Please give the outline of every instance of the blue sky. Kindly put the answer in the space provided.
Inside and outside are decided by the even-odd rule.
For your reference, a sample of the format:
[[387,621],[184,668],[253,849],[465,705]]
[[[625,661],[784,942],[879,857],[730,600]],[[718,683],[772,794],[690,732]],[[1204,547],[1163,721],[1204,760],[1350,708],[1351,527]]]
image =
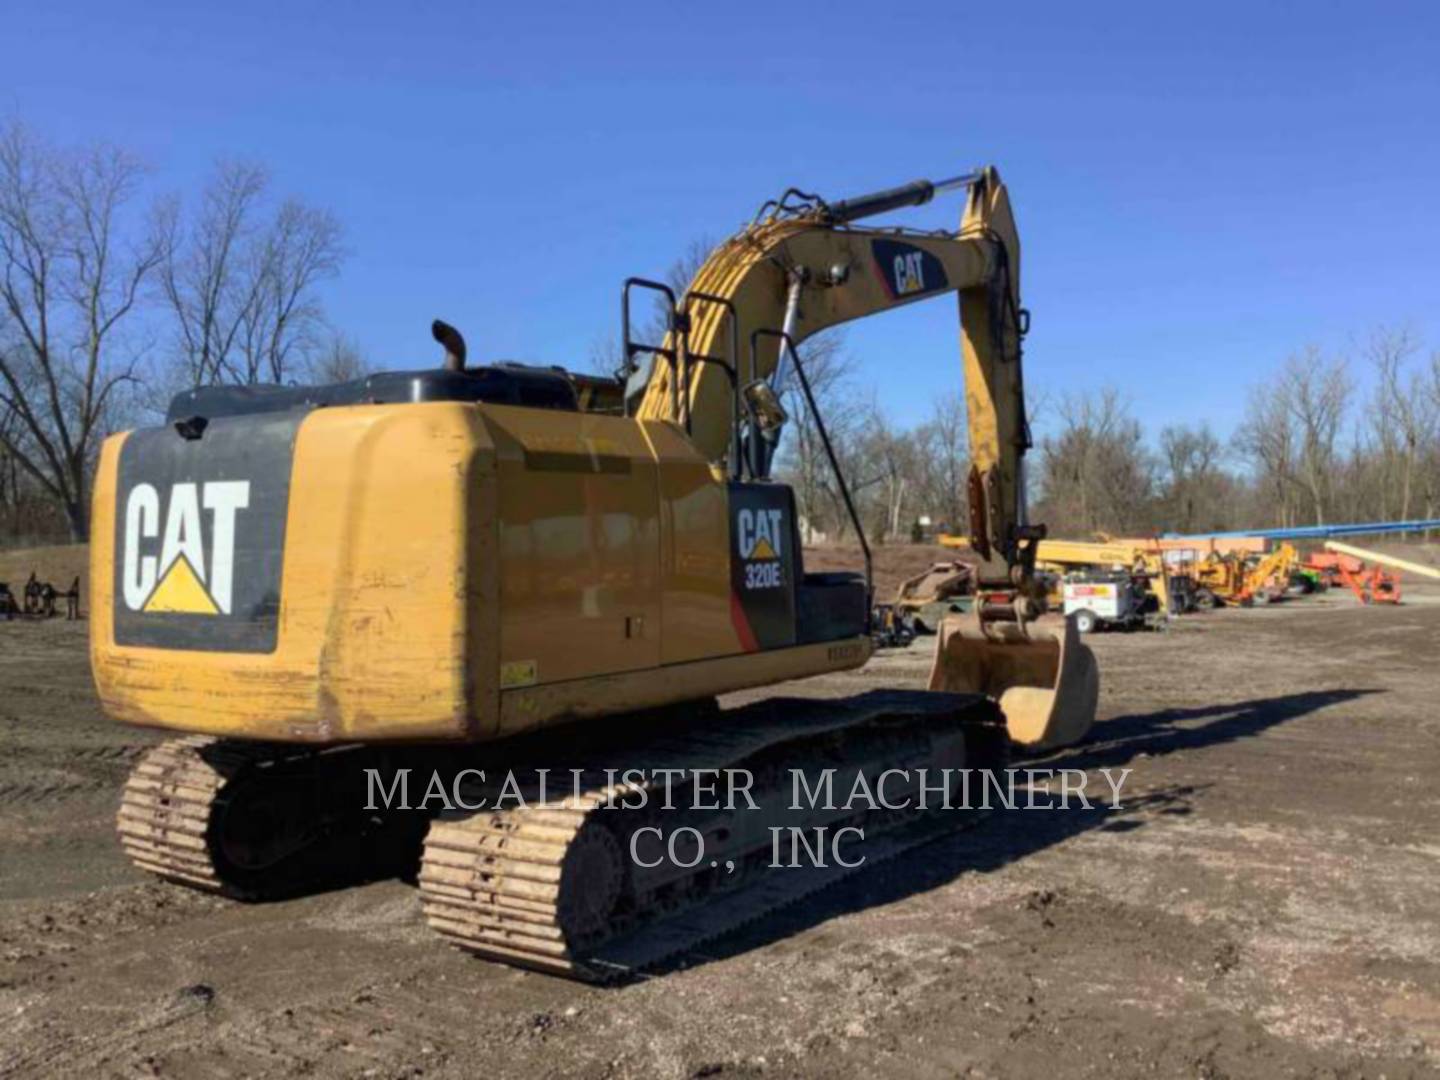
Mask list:
[[[1027,354],[1029,386],[1053,396],[1108,384],[1122,386],[1147,424],[1207,420],[1226,433],[1240,414],[1243,389],[1308,341],[1338,349],[1379,322],[1407,322],[1440,348],[1440,6],[1429,4],[1134,4],[890,5],[372,4],[61,3],[10,5],[1,106],[61,142],[105,138],[133,148],[153,166],[158,187],[192,192],[218,156],[265,162],[279,189],[333,207],[345,222],[352,257],[325,295],[329,315],[382,366],[409,367],[434,361],[427,323],[437,314],[462,327],[477,358],[508,357],[582,365],[594,342],[615,333],[618,285],[627,274],[659,274],[696,236],[724,236],[790,183],[836,197],[994,162],[1012,187],[1024,248],[1024,293],[1035,320]],[[899,422],[921,420],[938,392],[960,388],[954,306],[940,300],[855,326],[848,336],[864,385]],[[903,218],[921,225],[953,224],[960,210],[953,198]]]

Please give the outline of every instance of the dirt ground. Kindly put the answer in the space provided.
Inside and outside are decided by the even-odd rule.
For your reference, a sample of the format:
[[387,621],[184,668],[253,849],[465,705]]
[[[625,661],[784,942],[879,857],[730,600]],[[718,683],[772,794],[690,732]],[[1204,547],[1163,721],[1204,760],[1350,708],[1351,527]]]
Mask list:
[[[691,959],[687,968],[617,988],[592,988],[477,961],[438,943],[424,927],[413,887],[397,880],[270,905],[244,906],[147,880],[123,860],[111,829],[124,772],[155,737],[102,719],[88,677],[84,623],[0,621],[0,1075],[642,1076],[1203,1077],[1399,1077],[1440,1075],[1440,803],[1435,784],[1440,742],[1440,594],[1413,586],[1401,608],[1360,609],[1347,594],[1183,618],[1168,632],[1095,637],[1104,680],[1100,721],[1090,741],[1043,764],[1130,770],[1119,811],[1007,812],[850,880]],[[929,652],[921,646],[880,655],[863,671],[786,688],[825,695],[924,682]]]

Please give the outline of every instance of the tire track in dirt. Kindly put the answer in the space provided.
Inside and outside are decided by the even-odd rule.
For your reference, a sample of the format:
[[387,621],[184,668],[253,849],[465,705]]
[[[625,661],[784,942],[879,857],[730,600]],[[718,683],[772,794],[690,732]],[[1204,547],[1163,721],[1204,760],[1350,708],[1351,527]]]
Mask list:
[[[224,900],[206,894],[172,888],[162,883],[149,882],[103,891],[77,899],[24,903],[18,912],[0,921],[0,963],[11,964],[41,960],[59,953],[81,953],[91,949],[103,951],[112,949],[126,937],[138,933],[163,928],[231,906]],[[19,972],[0,967],[0,982],[14,979]]]
[[113,786],[109,781],[96,779],[92,781],[41,783],[0,783],[0,805],[23,804],[34,806],[54,800],[61,800],[78,795],[102,791]]
[[141,744],[118,744],[109,746],[86,746],[71,748],[46,747],[38,751],[21,746],[3,769],[14,779],[0,779],[0,806],[20,805],[32,807],[115,790],[129,768],[149,747]]

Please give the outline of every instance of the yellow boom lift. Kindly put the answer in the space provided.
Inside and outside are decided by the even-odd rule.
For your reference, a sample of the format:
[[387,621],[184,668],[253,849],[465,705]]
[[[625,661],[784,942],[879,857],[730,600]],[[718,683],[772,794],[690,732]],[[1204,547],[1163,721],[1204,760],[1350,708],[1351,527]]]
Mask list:
[[[900,769],[888,799],[914,792],[917,770],[998,765],[1007,742],[1044,749],[1082,738],[1093,720],[1098,684],[1093,658],[1073,633],[1034,627],[1034,548],[1044,531],[1026,520],[1020,461],[1029,445],[1021,370],[1020,248],[1005,186],[992,168],[835,202],[791,190],[710,255],[683,296],[641,278],[625,282],[622,304],[625,357],[654,353],[658,363],[633,411],[615,382],[515,364],[467,365],[463,337],[437,321],[445,366],[320,387],[203,388],[177,396],[163,426],[108,438],[96,471],[92,557],[91,660],[103,708],[117,721],[174,733],[135,766],[118,816],[122,844],[138,866],[181,884],[255,900],[392,870],[424,842],[419,888],[428,923],[446,939],[486,957],[586,979],[635,968],[724,931],[726,912],[752,917],[829,878],[767,870],[774,828],[836,831],[865,821],[866,807],[791,809],[790,772],[839,769],[838,787]],[[972,546],[1008,566],[1006,598],[942,625],[930,691],[883,691],[841,701],[772,699],[721,711],[715,695],[861,666],[871,653],[867,575],[806,573],[791,489],[770,474],[785,415],[778,392],[792,375],[810,397],[800,342],[824,328],[947,294],[958,298],[970,430]],[[959,230],[935,233],[856,224],[956,188],[967,192]],[[392,810],[406,768],[441,777],[455,804],[434,821]],[[628,301],[640,291],[661,295],[670,328],[660,342],[633,339]],[[919,817],[871,814],[864,841],[898,849]],[[750,799],[714,800],[699,775],[743,771],[755,780]]]

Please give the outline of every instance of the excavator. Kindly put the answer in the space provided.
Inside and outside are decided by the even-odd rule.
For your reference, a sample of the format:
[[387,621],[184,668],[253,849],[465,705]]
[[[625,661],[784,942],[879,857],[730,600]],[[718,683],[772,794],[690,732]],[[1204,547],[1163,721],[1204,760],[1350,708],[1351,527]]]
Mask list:
[[1252,606],[1256,603],[1266,604],[1284,598],[1290,585],[1291,577],[1300,564],[1299,552],[1291,543],[1281,542],[1271,551],[1258,556],[1246,557],[1238,553],[1211,553],[1193,566],[1191,572],[1195,583],[1197,603],[1202,607],[1214,608],[1224,603]]
[[[485,958],[585,980],[642,969],[827,883],[826,872],[773,869],[773,830],[860,832],[875,859],[903,850],[927,814],[790,803],[791,773],[848,783],[898,775],[890,800],[936,776],[1002,765],[1011,750],[1044,750],[1083,739],[1095,716],[1099,672],[1071,623],[1040,627],[1033,561],[1045,529],[1026,520],[1022,459],[1029,446],[1021,366],[1020,247],[1006,187],[991,167],[939,182],[921,181],[833,202],[792,188],[707,258],[684,293],[635,277],[620,290],[625,359],[654,358],[644,389],[556,368],[468,362],[463,335],[436,320],[444,365],[322,386],[201,387],[176,396],[163,424],[106,440],[94,483],[91,661],[102,706],[114,720],[171,734],[133,767],[118,814],[119,841],[137,867],[179,884],[254,902],[386,874],[411,857],[427,922],[443,938]],[[863,575],[806,572],[793,491],[772,474],[791,378],[814,407],[800,344],[824,328],[946,295],[958,298],[972,465],[968,485],[972,544],[1005,588],[941,626],[929,687],[828,700],[773,696],[722,710],[717,696],[860,667],[871,655],[869,549]],[[856,224],[963,189],[964,215],[954,232]],[[635,338],[631,298],[653,293],[666,317],[657,342]],[[698,778],[718,772],[749,777],[748,798],[715,803]],[[429,775],[422,813],[395,796],[412,775]],[[835,480],[855,513],[834,453]]]

